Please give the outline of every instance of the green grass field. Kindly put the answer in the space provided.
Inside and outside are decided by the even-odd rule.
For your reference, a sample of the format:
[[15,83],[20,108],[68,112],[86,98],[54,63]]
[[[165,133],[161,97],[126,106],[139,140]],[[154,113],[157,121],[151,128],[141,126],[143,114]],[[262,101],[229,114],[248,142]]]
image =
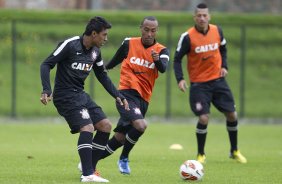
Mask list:
[[[63,120],[49,120],[45,122],[34,120],[15,121],[0,119],[0,184],[19,184],[57,183],[64,184],[79,183],[80,172],[76,169],[79,159],[76,149],[77,135],[71,135],[66,124]],[[282,124],[255,124],[255,122],[244,123],[239,126],[239,144],[241,151],[248,159],[248,163],[242,165],[228,158],[229,144],[225,123],[217,123],[211,122],[209,126],[206,146],[207,162],[204,166],[205,174],[203,180],[199,183],[220,184],[244,184],[281,183],[282,179],[282,169],[281,165],[282,161],[281,132],[282,128]],[[189,119],[187,123],[173,121],[162,123],[150,119],[147,131],[140,140],[131,154],[130,161],[132,172],[131,176],[125,176],[120,174],[117,169],[117,161],[120,151],[120,149],[110,157],[101,161],[98,166],[99,170],[104,177],[110,180],[111,183],[120,184],[166,184],[187,183],[179,178],[178,172],[180,165],[184,160],[191,159],[195,159],[196,149],[195,129],[194,120]],[[184,150],[170,150],[169,146],[174,143],[178,143],[184,146]]]

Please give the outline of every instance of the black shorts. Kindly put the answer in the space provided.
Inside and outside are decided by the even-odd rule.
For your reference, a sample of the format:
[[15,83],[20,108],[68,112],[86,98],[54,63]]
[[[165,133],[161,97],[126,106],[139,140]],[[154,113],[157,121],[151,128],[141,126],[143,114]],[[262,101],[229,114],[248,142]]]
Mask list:
[[120,90],[121,94],[126,98],[129,104],[130,111],[125,110],[124,107],[125,106],[122,106],[118,103],[115,104],[120,115],[120,117],[117,126],[114,130],[114,132],[119,132],[124,134],[128,133],[126,132],[131,129],[132,125],[132,123],[131,122],[138,119],[144,119],[148,108],[148,102],[142,99],[138,92],[134,90]]
[[68,124],[71,130],[70,132],[74,134],[79,132],[81,127],[91,123],[94,125],[98,122],[106,118],[106,116],[102,110],[102,108],[95,103],[90,97],[88,94],[82,91],[83,92],[71,93],[63,96],[54,96],[54,104],[59,114],[64,117]]
[[220,78],[220,79],[213,80],[208,82],[200,83],[191,83],[190,90],[190,106],[195,115],[200,116],[198,115],[209,114],[210,112],[210,106],[211,102],[220,112],[235,112],[235,105],[233,96],[231,91],[225,79],[224,78]]

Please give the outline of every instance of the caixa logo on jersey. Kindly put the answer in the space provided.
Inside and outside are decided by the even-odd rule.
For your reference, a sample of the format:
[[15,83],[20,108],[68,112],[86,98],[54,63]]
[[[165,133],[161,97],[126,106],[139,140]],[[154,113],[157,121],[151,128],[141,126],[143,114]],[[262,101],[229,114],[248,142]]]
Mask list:
[[136,57],[131,57],[130,59],[130,63],[145,67],[147,68],[154,69],[155,65],[155,64],[154,62],[150,62],[144,59]]
[[87,71],[91,71],[93,65],[92,64],[82,63],[75,62],[73,63],[72,63],[71,67],[76,70]]
[[218,43],[211,43],[213,44],[209,44],[201,46],[196,47],[195,50],[196,53],[200,53],[204,52],[213,51],[218,49]]

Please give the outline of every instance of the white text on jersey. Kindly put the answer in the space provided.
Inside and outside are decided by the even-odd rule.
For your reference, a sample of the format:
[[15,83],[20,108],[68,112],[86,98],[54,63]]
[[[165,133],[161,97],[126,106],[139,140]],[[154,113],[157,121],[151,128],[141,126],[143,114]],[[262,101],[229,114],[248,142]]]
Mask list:
[[130,63],[140,65],[138,66],[142,66],[152,69],[154,69],[155,65],[154,63],[150,63],[149,61],[139,58],[135,57],[131,57],[130,59]]
[[80,63],[74,62],[76,63],[72,63],[71,67],[76,70],[89,71],[91,71],[93,65],[92,64]]
[[212,43],[214,44],[209,44],[201,46],[196,47],[195,50],[196,53],[200,53],[204,52],[213,51],[218,49],[218,43]]

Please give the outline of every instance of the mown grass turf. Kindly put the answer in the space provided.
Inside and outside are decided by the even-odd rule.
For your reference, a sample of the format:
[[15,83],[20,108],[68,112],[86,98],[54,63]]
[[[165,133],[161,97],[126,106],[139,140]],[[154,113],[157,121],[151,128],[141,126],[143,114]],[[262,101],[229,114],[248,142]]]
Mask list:
[[[77,169],[77,165],[79,160],[76,149],[77,135],[71,135],[65,122],[60,120],[55,122],[42,123],[41,121],[8,122],[0,119],[0,183],[7,184],[24,184],[53,183],[67,184],[78,183],[80,174]],[[281,173],[282,152],[281,141],[281,124],[274,125],[268,124],[241,124],[239,128],[239,147],[248,160],[248,164],[240,164],[228,158],[229,150],[229,143],[225,123],[215,123],[211,122],[209,126],[206,147],[207,163],[204,167],[205,171],[205,175],[201,183],[218,184],[238,184],[281,183],[282,178]],[[173,120],[163,123],[151,120],[149,124],[147,131],[135,147],[130,156],[130,165],[133,173],[129,176],[121,175],[117,169],[117,162],[120,151],[119,150],[111,156],[101,161],[98,165],[99,170],[105,178],[109,179],[111,183],[120,184],[142,184],[146,183],[151,184],[167,184],[186,183],[180,179],[178,174],[179,166],[184,160],[191,159],[195,159],[196,151],[195,126],[192,120],[187,120],[187,123],[180,123]],[[180,144],[185,148],[182,150],[170,150],[169,146],[174,143]]]

